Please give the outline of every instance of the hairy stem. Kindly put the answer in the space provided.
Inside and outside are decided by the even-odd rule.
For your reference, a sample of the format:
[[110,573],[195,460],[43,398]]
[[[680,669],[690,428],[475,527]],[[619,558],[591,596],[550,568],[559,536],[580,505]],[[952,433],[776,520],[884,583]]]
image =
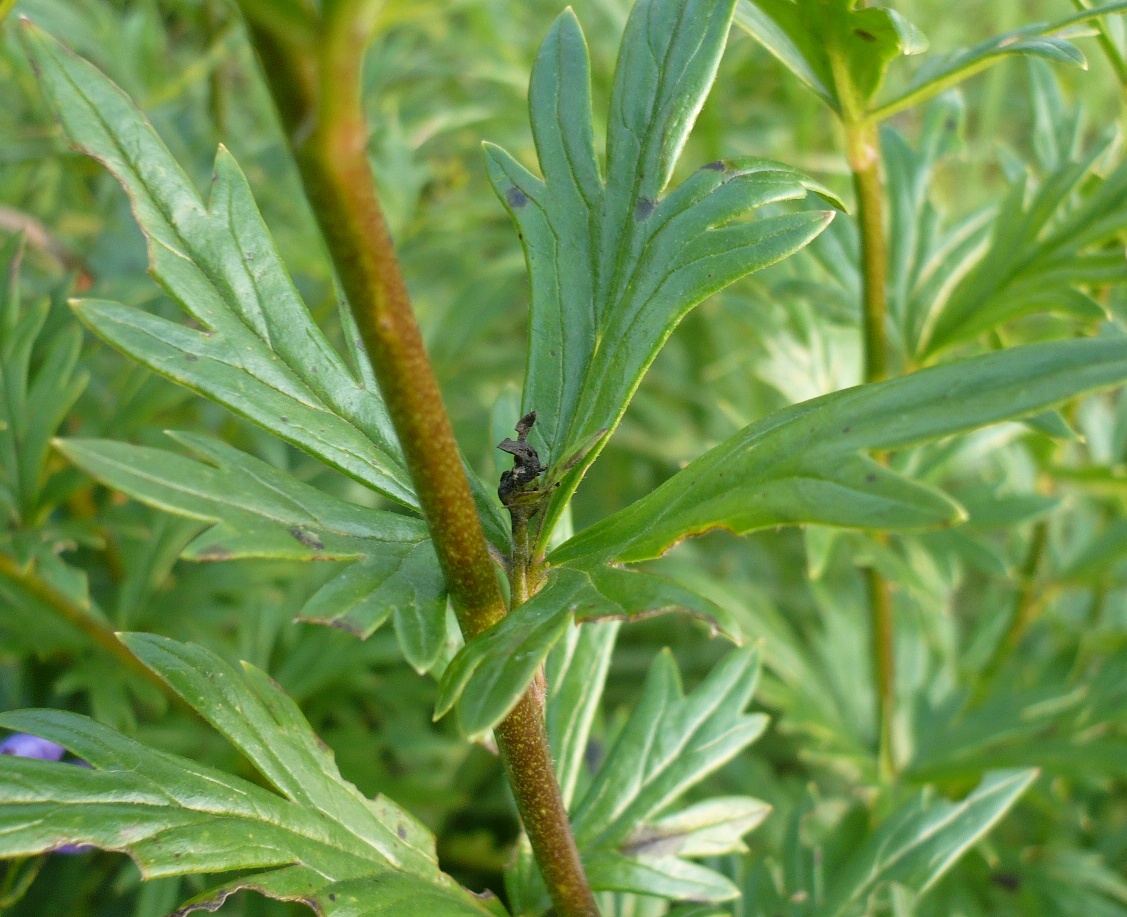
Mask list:
[[511,602],[513,608],[528,601],[531,595],[530,576],[530,538],[528,516],[516,511],[512,518],[513,547],[509,571]]
[[[846,121],[847,154],[854,181],[861,241],[863,318],[862,330],[864,382],[871,383],[886,379],[888,371],[886,333],[888,252],[884,224],[884,190],[881,175],[879,138],[876,125],[868,121]],[[878,765],[882,780],[891,779],[895,771],[892,725],[895,708],[895,634],[891,586],[874,566],[867,571],[874,680],[877,695]],[[879,545],[888,546],[887,534],[881,533],[875,537]]]
[[[389,234],[366,153],[368,132],[361,101],[361,68],[379,5],[368,0],[338,0],[324,5],[313,41],[291,40],[254,15],[254,7],[245,5],[252,37],[285,128],[306,191],[373,366],[417,491],[463,632],[469,640],[503,618],[506,607],[468,481]],[[543,721],[542,698],[534,686],[495,731],[501,757],[536,859],[559,917],[597,917],[598,911],[584,873],[555,775]]]

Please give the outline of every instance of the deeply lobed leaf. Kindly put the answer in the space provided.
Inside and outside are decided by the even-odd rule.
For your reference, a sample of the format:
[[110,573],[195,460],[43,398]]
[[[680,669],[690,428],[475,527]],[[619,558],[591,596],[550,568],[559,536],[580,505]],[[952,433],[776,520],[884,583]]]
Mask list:
[[[485,148],[491,182],[520,229],[532,284],[531,337],[522,409],[539,415],[531,437],[542,458],[565,479],[544,514],[540,538],[544,543],[583,473],[621,417],[635,388],[673,328],[690,308],[739,277],[786,257],[817,236],[832,215],[819,212],[781,215],[740,222],[742,217],[767,204],[803,198],[811,190],[829,193],[802,174],[780,163],[751,159],[712,162],[667,196],[662,196],[685,139],[711,85],[732,17],[734,0],[642,0],[633,7],[622,41],[608,123],[606,177],[602,179],[594,148],[587,51],[582,31],[570,10],[557,20],[538,55],[529,90],[531,119],[543,180],[534,176],[498,147]],[[565,476],[567,460],[578,453],[578,462]]]
[[666,650],[654,661],[638,702],[593,781],[574,809],[573,826],[585,863],[590,864],[593,883],[604,888],[697,901],[723,900],[737,896],[737,889],[720,874],[680,858],[742,849],[741,836],[765,817],[768,807],[753,800],[731,800],[718,819],[715,800],[709,808],[692,807],[674,815],[656,819],[690,788],[757,739],[766,726],[766,716],[744,712],[753,695],[759,672],[759,650],[748,648],[730,652],[695,690],[685,696],[672,655]]
[[148,876],[269,869],[207,893],[180,911],[215,907],[237,888],[251,888],[284,900],[301,900],[325,915],[364,913],[389,917],[421,917],[440,902],[449,914],[504,914],[498,907],[463,890],[437,869],[432,836],[408,814],[383,797],[369,801],[341,778],[330,752],[314,734],[294,703],[262,672],[247,665],[241,673],[208,651],[151,635],[128,635],[130,648],[251,761],[281,795],[179,757],[154,751],[83,717],[56,711],[28,711],[0,716],[2,725],[51,739],[91,765],[90,769],[0,755],[0,854],[7,857],[46,852],[68,843],[82,843],[130,853]]
[[[679,808],[678,799],[759,737],[766,725],[766,716],[746,713],[759,675],[759,651],[750,648],[737,650],[722,659],[694,690],[685,695],[673,656],[666,650],[654,661],[633,711],[572,809],[572,821],[588,877],[594,888],[692,902],[726,901],[738,896],[738,890],[725,875],[691,860],[746,850],[741,838],[761,822],[771,807],[750,797],[720,797]],[[554,652],[549,669],[577,687],[585,678],[596,686],[583,692],[592,707],[602,692],[601,659],[612,624],[587,625]],[[547,906],[547,896],[524,849],[506,879],[516,913],[537,913]],[[553,751],[558,756],[577,746],[586,747],[589,728],[579,718],[563,742],[560,732],[553,733]],[[565,689],[547,696],[548,723],[568,718],[575,692]]]
[[960,803],[935,798],[927,791],[922,792],[887,819],[841,869],[828,890],[823,913],[828,917],[844,917],[868,913],[868,899],[886,883],[905,885],[916,893],[926,892],[966,851],[995,825],[1035,780],[1038,772],[1027,769],[995,772],[985,776],[979,786]]
[[303,619],[336,625],[366,638],[393,614],[404,655],[419,671],[431,668],[444,644],[446,629],[446,592],[436,556],[423,521],[399,514],[360,507],[328,495],[267,464],[218,441],[200,435],[179,433],[171,435],[206,460],[198,461],[161,450],[108,441],[64,440],[56,445],[72,462],[105,484],[157,509],[215,524],[190,543],[183,554],[192,560],[223,560],[239,558],[281,558],[299,560],[353,562],[312,596],[300,613]]
[[255,205],[245,178],[229,153],[220,148],[209,202],[205,203],[162,141],[128,97],[90,64],[71,53],[32,24],[25,24],[23,36],[43,87],[73,143],[106,166],[128,192],[138,222],[147,239],[152,275],[203,329],[196,331],[127,307],[97,302],[77,306],[79,315],[97,333],[162,374],[203,393],[309,451],[363,483],[406,505],[417,505],[384,405],[376,394],[362,386],[318,328],[295,289]]

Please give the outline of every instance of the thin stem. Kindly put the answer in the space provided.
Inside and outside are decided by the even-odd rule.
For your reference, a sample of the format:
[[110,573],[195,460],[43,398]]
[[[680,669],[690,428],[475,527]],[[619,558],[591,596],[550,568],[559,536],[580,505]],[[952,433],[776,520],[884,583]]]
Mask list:
[[996,646],[992,655],[982,672],[979,691],[975,693],[980,700],[1007,660],[1019,646],[1028,628],[1035,619],[1044,602],[1044,596],[1037,586],[1036,580],[1048,543],[1048,526],[1046,521],[1042,520],[1035,524],[1028,552],[1020,574],[1019,585],[1009,626]]
[[[887,377],[888,367],[885,327],[887,308],[887,244],[884,223],[884,190],[881,176],[879,138],[876,125],[869,121],[846,121],[847,156],[854,179],[861,243],[863,316],[862,329],[864,381],[871,384]],[[892,724],[896,705],[895,638],[893,603],[890,585],[875,567],[867,569],[874,680],[877,696],[878,766],[882,781],[890,781],[895,771]],[[880,533],[875,537],[879,545],[888,546],[888,534]]]
[[[411,304],[381,207],[366,152],[368,132],[361,101],[361,64],[372,34],[378,5],[366,0],[339,0],[325,4],[316,39],[310,45],[294,42],[265,25],[246,6],[252,39],[262,63],[309,199],[376,374],[426,518],[462,630],[469,640],[500,620],[507,611],[455,439]],[[586,879],[556,779],[543,721],[542,696],[534,685],[495,731],[502,760],[535,856],[559,917],[598,917],[597,905]]]
[[513,513],[512,522],[513,549],[509,567],[510,599],[512,608],[527,602],[531,595],[530,578],[530,545],[529,520],[525,514],[518,511]]
[[8,554],[0,552],[0,576],[12,582],[27,595],[40,602],[80,632],[93,644],[130,670],[158,688],[163,695],[179,705],[184,703],[160,677],[142,663],[118,638],[109,624],[103,621],[38,575],[32,567],[26,567]]
[[[893,603],[890,584],[873,565],[867,569],[870,610],[871,642],[878,710],[878,768],[882,780],[889,781],[895,773],[892,739],[892,726],[895,703],[895,675]],[[875,537],[879,544],[887,545],[887,535],[879,532]]]
[[881,178],[879,140],[876,127],[870,123],[846,125],[849,162],[854,181],[861,241],[862,274],[864,378],[866,383],[883,380],[888,373],[885,327],[887,308],[887,246],[884,225],[884,190]]

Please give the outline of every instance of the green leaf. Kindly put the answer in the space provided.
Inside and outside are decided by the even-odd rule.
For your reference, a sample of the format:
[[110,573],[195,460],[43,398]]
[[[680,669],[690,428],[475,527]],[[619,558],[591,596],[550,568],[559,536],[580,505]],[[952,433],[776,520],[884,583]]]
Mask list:
[[444,672],[440,684],[435,716],[442,717],[458,702],[459,723],[468,737],[479,739],[508,714],[530,684],[553,647],[564,636],[573,620],[637,619],[676,610],[695,615],[731,635],[738,633],[735,623],[723,609],[689,589],[656,575],[600,566],[585,572],[565,568],[551,575],[547,584],[530,600],[511,611],[505,618],[469,642],[461,649]]
[[950,291],[936,299],[919,347],[922,355],[932,355],[993,330],[1008,321],[1039,312],[1064,313],[1090,322],[1106,319],[1105,309],[1084,291],[1127,281],[1127,260],[1115,243],[1127,225],[1127,163],[1121,164],[1104,177],[1097,174],[1107,146],[1099,143],[1081,159],[1064,162],[1032,190],[1027,175],[1014,182],[994,220],[989,246],[965,275]]
[[[206,203],[141,112],[123,92],[86,61],[73,55],[40,29],[28,23],[23,36],[44,89],[75,145],[104,164],[128,192],[137,222],[146,236],[152,276],[191,317],[193,328],[127,306],[97,301],[75,303],[76,313],[93,332],[143,364],[243,416],[394,501],[415,508],[419,506],[385,407],[364,371],[353,372],[317,326],[290,279],[237,164],[222,146],[217,154],[210,198]],[[509,532],[495,500],[471,473],[476,501],[491,540],[505,545]]]
[[659,556],[682,539],[721,527],[739,534],[776,525],[810,523],[873,529],[915,529],[951,524],[964,518],[961,508],[941,492],[900,475],[861,454],[862,450],[882,451],[900,449],[1042,411],[1079,394],[1127,381],[1127,339],[1117,337],[1036,344],[927,369],[887,382],[848,389],[784,409],[753,424],[702,456],[646,497],[575,536],[550,555],[551,563],[586,568],[608,562],[635,562]]
[[717,856],[734,852],[747,852],[741,838],[765,820],[771,807],[760,800],[748,797],[717,797],[657,820],[634,831],[625,845],[632,853],[654,856]]
[[860,116],[879,89],[889,64],[898,57],[923,52],[927,47],[927,39],[895,10],[878,7],[859,7],[856,0],[739,0],[735,21],[755,38],[838,113],[852,117]]
[[433,883],[405,872],[387,871],[356,879],[336,881],[306,867],[289,867],[234,880],[200,894],[169,916],[180,917],[201,910],[213,912],[233,894],[243,891],[254,891],[271,899],[302,903],[316,908],[319,915],[326,917],[435,917],[439,915],[455,917],[466,915],[501,917],[506,913],[494,899],[469,902],[470,892]]
[[[732,16],[734,0],[642,0],[633,7],[621,45],[608,125],[606,179],[602,179],[594,148],[589,69],[585,39],[572,12],[560,15],[537,56],[529,91],[532,127],[543,178],[537,178],[499,148],[486,145],[487,166],[493,186],[520,229],[532,284],[531,339],[522,410],[539,414],[530,438],[555,478],[564,480],[542,517],[541,540],[545,541],[578,482],[619,420],[640,380],[673,328],[694,305],[738,278],[788,256],[814,238],[828,222],[830,213],[810,212],[742,220],[750,211],[771,203],[804,198],[809,190],[827,193],[807,177],[785,165],[758,159],[718,160],[701,169],[676,190],[662,196],[690,128],[714,78]],[[570,472],[566,464],[579,453]]]
[[832,108],[838,109],[833,78],[828,59],[804,20],[802,7],[791,0],[738,0],[734,22],[759,42],[810,89]]
[[422,521],[399,514],[361,507],[330,496],[222,442],[194,434],[169,434],[205,460],[198,461],[165,451],[109,441],[58,440],[58,450],[94,478],[157,509],[214,524],[188,545],[183,556],[196,561],[260,558],[353,562],[312,596],[301,612],[301,619],[332,624],[367,638],[393,613],[400,642],[408,662],[422,672],[434,665],[445,641],[446,591],[432,544]]
[[[995,209],[981,206],[968,214],[947,222],[940,207],[933,200],[937,167],[942,160],[961,151],[966,114],[962,96],[952,91],[936,99],[925,109],[918,142],[912,146],[900,132],[887,126],[880,133],[889,208],[889,247],[888,310],[892,325],[900,335],[900,346],[907,357],[916,359],[938,306],[949,294],[951,287],[979,261],[994,226]],[[860,298],[860,282],[849,286],[849,296]],[[850,228],[857,235],[854,222],[842,220],[840,229]]]
[[699,901],[726,901],[738,897],[738,891],[729,879],[712,869],[674,857],[629,857],[609,851],[601,851],[584,857],[584,867],[591,886],[598,890],[624,892],[676,900]]
[[252,198],[246,179],[227,150],[219,149],[210,199],[206,204],[159,137],[128,97],[89,63],[74,55],[37,27],[27,23],[23,35],[41,83],[73,142],[84,152],[100,161],[128,191],[136,218],[147,239],[152,275],[203,329],[194,330],[124,306],[95,302],[76,306],[79,315],[93,331],[158,372],[216,400],[385,495],[409,506],[418,506],[383,404],[377,395],[363,386],[328,342],[297,293]]
[[1059,574],[1063,581],[1073,583],[1098,582],[1102,579],[1115,579],[1116,569],[1127,556],[1127,520],[1112,521],[1108,526],[1085,545],[1064,564]]
[[[738,897],[738,890],[726,876],[686,858],[713,857],[746,850],[741,838],[763,820],[771,807],[748,797],[718,797],[670,812],[677,799],[756,739],[765,727],[766,716],[743,713],[754,691],[759,671],[759,652],[750,648],[729,653],[687,697],[682,693],[678,671],[668,649],[654,661],[637,704],[600,768],[573,809],[572,820],[587,876],[593,888],[695,902],[725,901]],[[550,905],[542,882],[533,869],[530,851],[525,846],[507,872],[506,884],[515,913],[540,913]],[[586,669],[599,681],[599,656],[607,625],[585,625],[571,648],[558,647],[553,656],[566,680],[583,671],[584,634],[594,634]],[[550,725],[553,704],[562,706],[574,695],[566,691],[548,697]],[[553,741],[553,752],[558,755],[561,747]]]
[[251,888],[284,900],[299,900],[327,915],[370,914],[385,917],[421,917],[426,914],[497,915],[504,912],[460,888],[437,868],[430,832],[383,796],[370,801],[340,777],[331,753],[312,731],[294,703],[263,672],[246,665],[241,672],[208,651],[155,636],[134,634],[124,637],[130,648],[251,761],[277,793],[185,759],[148,748],[79,715],[55,711],[26,711],[0,716],[0,725],[51,739],[88,763],[91,768],[0,756],[0,856],[11,857],[42,853],[72,842],[130,853],[146,877],[241,871],[257,871],[195,899],[179,913],[216,906],[237,888]]
[[964,51],[953,53],[920,70],[904,92],[877,107],[871,114],[872,118],[879,121],[922,102],[989,68],[999,61],[1012,55],[1029,55],[1053,61],[1086,67],[1085,57],[1066,39],[1073,37],[1076,27],[1103,16],[1127,11],[1127,1],[1115,0],[1049,22],[1032,24],[1003,33]]
[[[150,369],[239,414],[371,488],[407,506],[418,505],[406,482],[406,471],[397,470],[356,422],[338,413],[319,398],[283,364],[273,358],[270,344],[231,316],[204,322],[207,330],[199,331],[122,304],[86,299],[72,304],[78,318],[96,335]],[[374,403],[374,396],[361,399]]]
[[737,888],[724,876],[680,858],[740,849],[740,837],[762,819],[768,807],[753,800],[716,800],[659,818],[684,793],[759,737],[766,725],[766,716],[742,712],[752,698],[759,672],[759,652],[751,648],[733,651],[687,696],[683,694],[677,670],[668,649],[655,660],[642,691],[642,695],[595,778],[573,812],[573,828],[594,887],[645,892],[648,880],[651,894],[691,901],[725,900],[738,896]]
[[545,664],[545,680],[547,684],[545,703],[546,729],[556,765],[557,777],[565,805],[570,805],[575,792],[587,747],[594,718],[602,696],[620,623],[616,621],[586,623],[568,630],[565,637],[551,652]]
[[1002,818],[1038,775],[1036,770],[1017,770],[991,773],[985,776],[976,790],[960,803],[937,800],[926,790],[886,820],[828,883],[825,906],[818,911],[826,917],[844,917],[868,912],[868,900],[883,884],[892,883],[905,886],[918,894],[927,892],[961,856]]
[[54,507],[46,500],[51,478],[47,465],[50,440],[87,384],[88,374],[78,369],[82,333],[72,326],[44,334],[51,303],[45,299],[25,306],[20,289],[21,242],[18,238],[5,246],[7,278],[0,292],[0,511],[11,525],[37,526]]

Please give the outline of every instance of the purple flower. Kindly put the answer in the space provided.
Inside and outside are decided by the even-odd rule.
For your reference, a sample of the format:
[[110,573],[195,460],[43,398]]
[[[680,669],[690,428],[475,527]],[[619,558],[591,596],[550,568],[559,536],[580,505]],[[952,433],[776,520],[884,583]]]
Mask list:
[[[15,733],[0,743],[0,754],[58,762],[63,756],[66,750],[61,746],[48,740],[29,734]],[[52,852],[68,855],[79,854],[94,849],[91,845],[80,844],[64,844]],[[77,760],[71,763],[89,767],[85,761]]]
[[60,761],[66,751],[62,746],[45,739],[29,734],[15,733],[0,743],[0,754],[51,761]]

